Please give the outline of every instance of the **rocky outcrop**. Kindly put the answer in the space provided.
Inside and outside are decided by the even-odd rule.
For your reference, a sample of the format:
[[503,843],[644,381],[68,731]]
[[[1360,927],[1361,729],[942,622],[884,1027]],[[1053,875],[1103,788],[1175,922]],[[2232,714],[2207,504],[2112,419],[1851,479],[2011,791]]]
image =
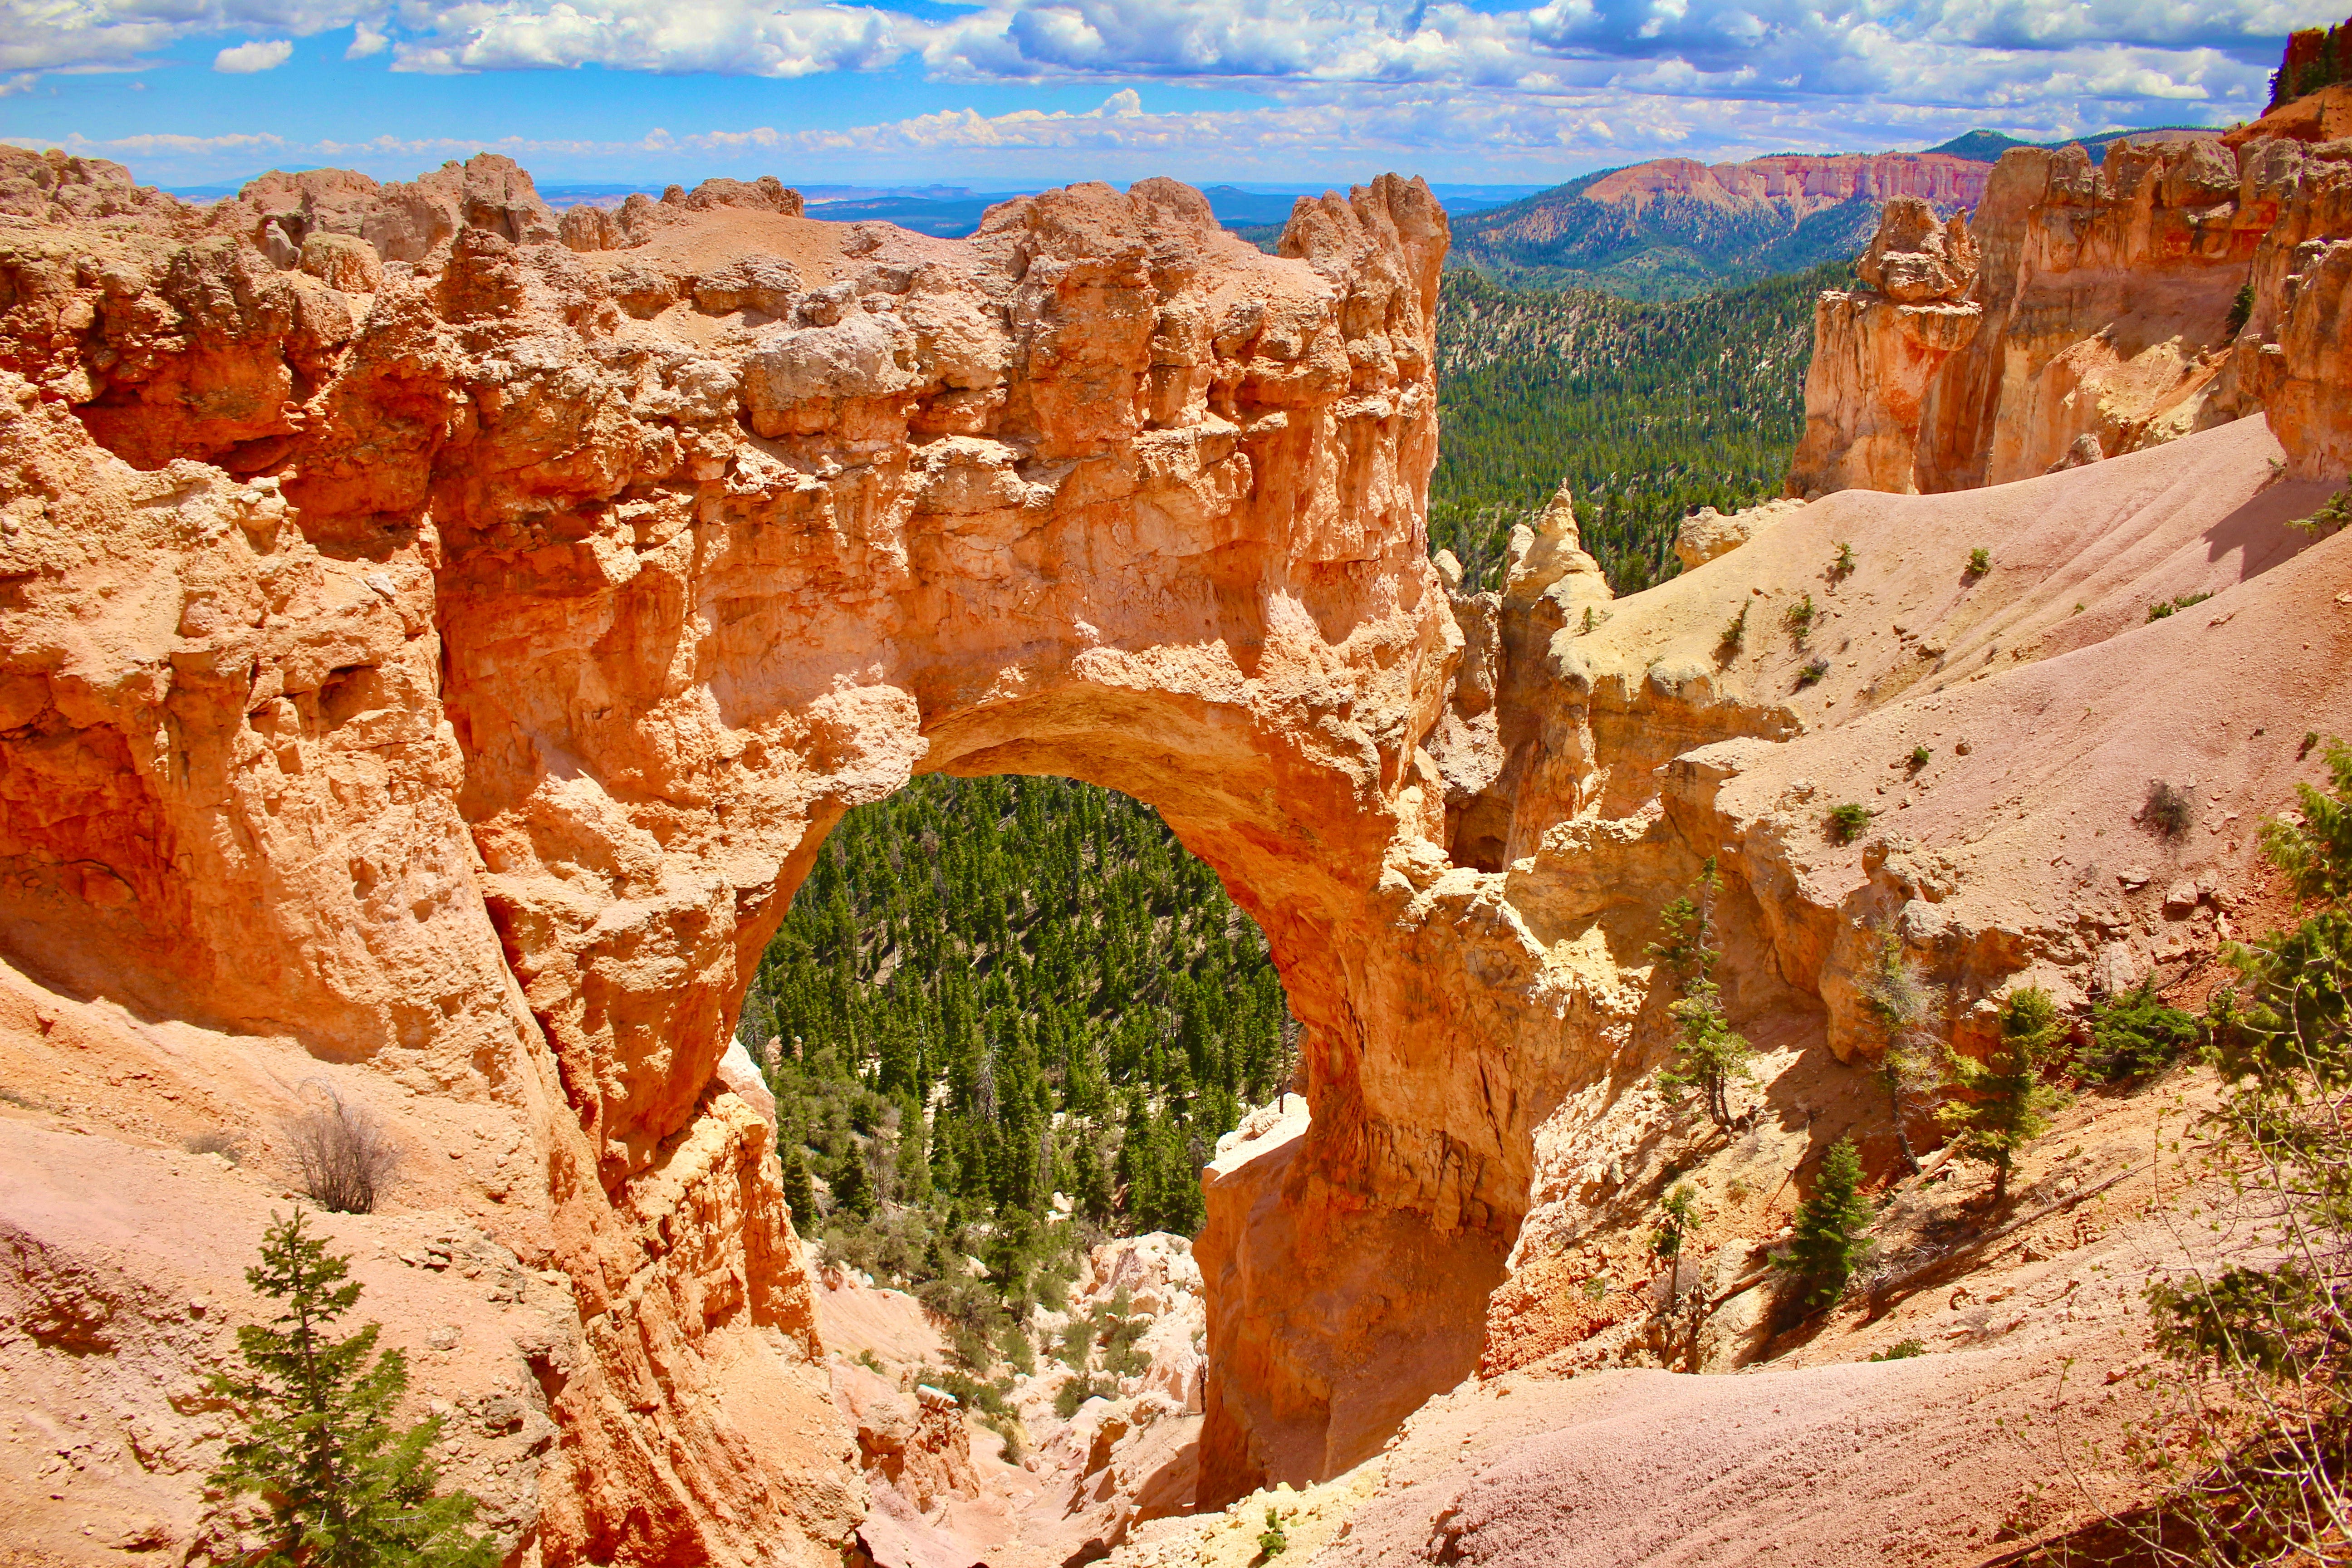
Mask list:
[[[1433,1121],[1422,1081],[1365,1058],[1365,1038],[1453,1014],[1387,931],[1406,896],[1382,883],[1392,845],[1442,865],[1439,782],[1416,743],[1444,703],[1460,633],[1423,552],[1420,504],[1434,450],[1430,326],[1445,219],[1422,186],[1392,179],[1303,209],[1278,259],[1224,237],[1197,193],[1166,182],[1060,192],[1001,209],[970,243],[809,222],[760,184],[684,194],[626,250],[556,244],[520,175],[480,160],[436,183],[455,230],[381,226],[408,198],[352,180],[297,175],[213,213],[86,226],[48,207],[0,237],[5,397],[6,738],[0,758],[1,932],[28,986],[126,999],[142,1016],[202,1021],[209,1060],[322,1064],[423,1156],[446,1142],[430,1108],[473,1105],[512,1135],[513,1160],[432,1189],[569,1285],[579,1353],[539,1380],[560,1443],[541,1474],[531,1536],[543,1562],[743,1561],[830,1552],[859,1510],[852,1450],[834,1422],[766,1124],[718,1071],[744,980],[827,826],[917,770],[1061,772],[1150,798],[1262,921],[1287,973],[1320,1105],[1300,1254],[1410,1279],[1428,1234],[1496,1268],[1517,1213],[1505,1126],[1465,1136]],[[1345,1424],[1349,1452],[1475,1355],[1476,1325],[1449,1301],[1459,1353],[1399,1381],[1385,1370],[1390,1332],[1432,1309],[1369,1292],[1298,1320],[1328,1405],[1380,1392]],[[310,266],[320,237],[366,245],[375,267]],[[110,1135],[147,1142],[160,1130],[125,1106]]]
[[1888,203],[1880,227],[1856,267],[1860,289],[1823,291],[1816,305],[1813,353],[1806,374],[1806,428],[1791,461],[1789,489],[1806,499],[1850,487],[1915,494],[1923,413],[1929,385],[1948,360],[1971,343],[1982,323],[1983,306],[1969,298],[1979,279],[1979,254],[1965,217],[1958,214],[1941,224],[1927,203],[1907,196]]
[[2097,166],[2080,147],[2006,152],[1965,229],[1948,231],[1936,256],[1924,249],[1928,217],[1917,207],[1890,205],[1870,255],[1903,257],[1891,288],[1825,293],[1817,313],[1816,354],[1807,380],[1807,430],[1789,479],[1789,493],[1809,499],[1847,488],[1931,492],[2010,482],[2074,461],[2141,449],[2245,412],[2231,342],[2231,304],[2263,240],[2298,189],[2297,162],[2265,142],[2230,151],[2217,139],[2115,144]]

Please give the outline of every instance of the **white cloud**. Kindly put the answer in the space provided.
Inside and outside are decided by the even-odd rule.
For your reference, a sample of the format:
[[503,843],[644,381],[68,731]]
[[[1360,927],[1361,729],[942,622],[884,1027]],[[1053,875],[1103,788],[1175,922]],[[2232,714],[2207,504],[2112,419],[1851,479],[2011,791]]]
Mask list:
[[213,67],[215,71],[231,74],[253,74],[276,68],[291,58],[293,46],[289,39],[258,40],[220,49],[215,56]]
[[831,71],[875,69],[891,64],[906,53],[899,36],[913,24],[893,13],[860,6],[824,5],[765,8],[731,0],[506,0],[451,8],[415,39],[395,45],[394,69],[433,72],[562,68],[594,64],[615,68],[671,73],[698,71],[794,79]]
[[378,24],[362,18],[354,24],[352,40],[346,49],[343,58],[348,60],[368,58],[383,52],[391,46],[389,37]]

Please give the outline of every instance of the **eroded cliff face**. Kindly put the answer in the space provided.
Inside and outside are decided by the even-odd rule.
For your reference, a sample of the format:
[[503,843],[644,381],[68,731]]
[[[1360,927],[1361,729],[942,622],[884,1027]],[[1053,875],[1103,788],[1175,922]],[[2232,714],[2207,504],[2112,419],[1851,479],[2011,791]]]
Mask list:
[[[1434,449],[1431,319],[1446,224],[1423,187],[1394,179],[1301,208],[1278,260],[1223,235],[1198,194],[1170,183],[1072,189],[1002,208],[970,243],[808,222],[780,185],[719,183],[590,225],[555,223],[512,165],[488,158],[402,188],[331,174],[273,178],[205,214],[136,190],[111,166],[11,153],[5,296],[8,730],[0,773],[9,951],[26,986],[207,1030],[193,1077],[254,1058],[288,1106],[319,1076],[390,1121],[446,1203],[569,1285],[574,1353],[530,1363],[555,1434],[524,1542],[545,1561],[741,1561],[829,1552],[860,1510],[854,1460],[830,1407],[765,1122],[715,1073],[744,983],[826,826],[921,769],[1066,773],[1151,800],[1266,928],[1304,1024],[1316,1123],[1284,1203],[1301,1217],[1284,1286],[1328,1263],[1329,1299],[1276,1322],[1302,1462],[1321,1468],[1377,1443],[1398,1415],[1465,1369],[1526,1184],[1522,1106],[1459,1122],[1431,1115],[1429,1079],[1491,1099],[1507,1058],[1387,1062],[1376,1042],[1456,1033],[1468,999],[1424,983],[1461,952],[1450,929],[1395,930],[1414,887],[1443,870],[1443,777],[1421,744],[1445,702],[1461,636],[1423,546],[1421,503]],[[482,1106],[518,1153],[480,1181],[431,1166],[447,1104]],[[1238,1470],[1263,1468],[1262,1421],[1211,1396]],[[152,1122],[128,1089],[112,1136],[190,1136],[205,1117]],[[239,1120],[279,1182],[286,1168],[267,1103]],[[70,1250],[69,1214],[16,1220]],[[10,1048],[54,1077],[53,1047],[28,1035]],[[1433,1289],[1344,1290],[1343,1271]]]
[[1920,278],[1824,294],[1816,317],[1816,353],[1807,378],[1807,430],[1789,476],[1789,494],[1810,499],[1848,488],[1925,493],[1998,484],[2158,444],[2249,411],[2242,378],[2263,338],[2232,340],[2231,302],[2286,210],[2308,199],[2319,163],[2297,145],[2265,139],[2231,149],[2216,138],[2115,146],[2096,167],[2080,147],[2004,153],[1973,216],[1931,247],[1917,213],[1893,203],[1870,254],[1917,257],[1970,249],[1970,268],[1924,263]]
[[[0,151],[0,1160],[50,1164],[57,1140],[111,1141],[121,1192],[0,1185],[11,1237],[3,1363],[71,1443],[0,1450],[26,1479],[11,1529],[69,1559],[87,1518],[213,1558],[195,1492],[217,1417],[185,1395],[289,1178],[283,1123],[324,1088],[380,1116],[412,1156],[394,1212],[338,1224],[398,1295],[415,1270],[461,1329],[419,1350],[419,1400],[462,1394],[482,1436],[467,1484],[496,1492],[509,1549],[543,1563],[824,1561],[865,1508],[860,1458],[824,1373],[808,1282],[752,1081],[721,1062],[751,970],[825,830],[919,771],[1056,773],[1154,804],[1265,929],[1303,1026],[1309,1114],[1261,1119],[1204,1177],[1210,1222],[1194,1250],[1208,1307],[1196,1498],[1330,1477],[1378,1452],[1414,1407],[1482,1368],[1572,1365],[1595,1321],[1636,1300],[1587,1288],[1628,1272],[1646,1160],[1671,1117],[1641,1085],[1669,1047],[1658,910],[1713,860],[1728,1008],[1767,1049],[1832,1075],[1874,1048],[1857,1022],[1855,966],[1890,930],[1962,1002],[1949,1022],[1964,1046],[1990,995],[2031,974],[2067,997],[2210,952],[2257,847],[2246,826],[2315,767],[2291,738],[2352,710],[2344,627],[2312,606],[2349,602],[2342,540],[2305,549],[2340,408],[2327,161],[2301,155],[2292,247],[2250,335],[2280,324],[2273,413],[2062,472],[1968,494],[1885,494],[1706,520],[1673,582],[1617,602],[1581,548],[1566,494],[1514,538],[1499,595],[1465,596],[1425,559],[1424,484],[1435,457],[1433,313],[1446,225],[1424,186],[1393,178],[1298,207],[1277,258],[1223,235],[1197,193],[1170,182],[1078,187],[1005,205],[968,242],[811,221],[772,180],[555,219],[502,159],[406,185],[311,173],[201,213],[131,185],[119,169]],[[2095,303],[2152,278],[2150,299],[2205,309],[2207,277],[2147,235],[2207,235],[2165,154],[2069,185],[2032,163],[1997,225],[1952,228],[1906,207],[1874,247],[1856,321],[1984,313],[1979,336],[1917,377],[1917,421],[1858,392],[1850,405],[1879,433],[1916,428],[1909,487],[1950,489],[1938,434],[1962,370],[2072,277]],[[2135,818],[2149,772],[2193,766],[2200,833],[2154,843]],[[98,1431],[76,1422],[90,1364],[176,1392]],[[1802,1155],[1814,1123],[1797,1086],[1759,1106],[1757,1146]],[[2071,406],[2028,352],[1993,404],[1996,434],[2033,407]],[[1840,800],[1874,804],[1873,830],[1833,845],[1820,820]],[[1902,442],[1875,436],[1852,461],[1899,475]],[[243,1163],[173,1149],[234,1131]]]

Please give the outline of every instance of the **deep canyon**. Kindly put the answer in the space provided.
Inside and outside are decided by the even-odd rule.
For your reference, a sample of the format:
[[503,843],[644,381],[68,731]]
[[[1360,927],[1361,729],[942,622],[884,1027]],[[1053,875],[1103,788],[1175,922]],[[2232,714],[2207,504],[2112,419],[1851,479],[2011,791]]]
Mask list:
[[[1302,1115],[1261,1119],[1212,1164],[1197,1263],[1206,1313],[1196,1504],[1330,1483],[1443,1438],[1447,1452],[1351,1511],[1334,1561],[1641,1561],[1631,1535],[1528,1522],[1528,1489],[1592,1455],[1554,1401],[1596,1334],[1633,1331],[1649,1274],[1631,1258],[1668,1120],[1645,1081],[1671,1032],[1651,950],[1662,906],[1717,867],[1726,1006],[1773,1061],[1738,1158],[1791,1173],[1846,1123],[1874,1048],[1854,984],[1885,930],[1952,994],[1951,1038],[1981,1039],[2003,988],[2031,980],[2065,1002],[2195,970],[2261,906],[2256,825],[2319,769],[2301,736],[2352,729],[2352,543],[2296,530],[2352,468],[2342,306],[2352,261],[2348,146],[2253,129],[2231,139],[2003,156],[1971,221],[1897,197],[1849,289],[1824,296],[1790,500],[1687,528],[1682,575],[1620,601],[1579,543],[1572,497],[1519,532],[1500,593],[1464,594],[1425,551],[1444,212],[1402,176],[1299,205],[1276,257],[1225,233],[1186,185],[1075,186],[999,206],[969,241],[812,220],[773,179],[555,214],[512,163],[486,155],[395,186],[331,171],[271,176],[206,209],[134,185],[116,165],[0,147],[0,1237],[2,1531],[29,1563],[224,1560],[199,1492],[222,1423],[198,1380],[247,1310],[239,1275],[291,1184],[282,1123],[326,1091],[370,1109],[411,1152],[399,1204],[326,1222],[432,1402],[467,1422],[450,1466],[518,1563],[835,1563],[867,1513],[868,1470],[840,1410],[756,1072],[730,1037],[751,973],[829,827],[920,773],[1061,774],[1148,801],[1265,931],[1301,1031]],[[1780,1194],[1760,1190],[1708,1243],[1729,1305],[1692,1360],[1722,1373],[1755,1359],[1768,1330],[1736,1304]],[[1970,1394],[1968,1373],[1912,1365],[1770,1372],[1836,1393],[1827,1425]],[[1960,1487],[1969,1510],[1911,1560],[1990,1556],[1997,1507]],[[1630,1394],[1632,1418],[1783,1384],[1706,1377]],[[2137,820],[2153,773],[2194,794],[2195,828],[2159,842]],[[1523,1468],[1413,1489],[1477,1447],[1461,1418]],[[1519,1391],[1509,1419],[1458,1416],[1485,1384]],[[1851,844],[1821,827],[1842,801],[1875,813]]]

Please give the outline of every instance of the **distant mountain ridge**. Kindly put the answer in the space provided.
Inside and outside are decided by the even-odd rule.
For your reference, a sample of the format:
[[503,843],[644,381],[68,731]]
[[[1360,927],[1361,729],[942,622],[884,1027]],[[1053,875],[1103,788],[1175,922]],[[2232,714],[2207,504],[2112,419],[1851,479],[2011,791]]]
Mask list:
[[1688,159],[1664,159],[1595,174],[1457,223],[1454,250],[1457,260],[1514,285],[1543,288],[1591,287],[1634,299],[1670,300],[1851,257],[1867,244],[1885,199],[1898,195],[1920,196],[1942,209],[1972,208],[1983,193],[1989,163],[1937,152],[1825,155],[1784,154],[1713,166]]
[[2043,142],[2031,142],[1987,129],[1973,130],[1926,151],[1991,163],[2009,149],[2020,147],[2056,148],[2074,144],[2084,145],[2095,163],[2101,162],[2107,148],[2118,141],[2167,142],[2222,134],[2220,128],[2172,125],[2115,130],[2093,135]]

